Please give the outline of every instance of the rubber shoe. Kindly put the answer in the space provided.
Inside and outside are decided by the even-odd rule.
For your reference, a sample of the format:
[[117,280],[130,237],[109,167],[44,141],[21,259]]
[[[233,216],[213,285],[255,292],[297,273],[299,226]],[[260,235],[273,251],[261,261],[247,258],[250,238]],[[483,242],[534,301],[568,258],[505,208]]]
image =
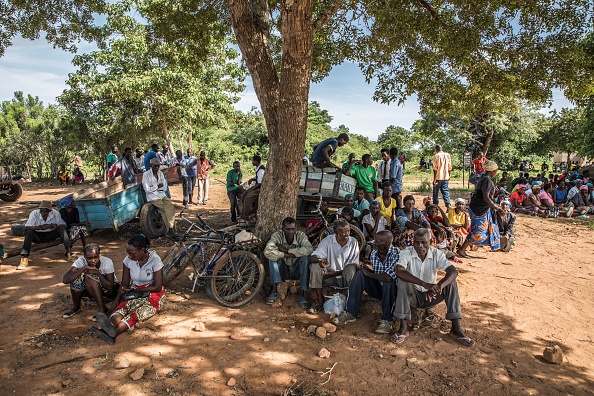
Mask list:
[[574,209],[572,205],[571,207],[568,208],[566,212],[566,217],[570,218],[573,214]]
[[344,325],[344,324],[356,321],[356,318],[347,311],[343,311],[340,315],[332,320],[332,322],[336,325]]
[[23,270],[27,268],[29,263],[28,261],[28,257],[22,257],[19,265],[16,269],[19,270]]
[[391,330],[393,322],[392,321],[384,320],[380,320],[380,321],[375,331],[376,333],[383,334],[389,334]]

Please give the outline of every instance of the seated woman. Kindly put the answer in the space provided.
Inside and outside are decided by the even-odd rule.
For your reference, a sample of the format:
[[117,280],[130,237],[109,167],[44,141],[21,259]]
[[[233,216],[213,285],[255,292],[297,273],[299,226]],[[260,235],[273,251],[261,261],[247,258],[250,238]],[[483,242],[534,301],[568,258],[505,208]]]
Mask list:
[[549,213],[546,206],[543,205],[539,196],[542,190],[542,186],[538,184],[532,185],[532,193],[528,195],[526,200],[524,202],[523,209],[529,211],[531,215],[543,217],[548,217]]
[[519,184],[517,190],[518,191],[513,192],[509,198],[512,205],[512,212],[522,213],[527,214],[532,214],[533,211],[531,206],[526,207],[528,197],[525,193],[528,187],[524,184]]
[[431,205],[427,207],[427,211],[426,220],[430,223],[432,232],[435,236],[436,243],[435,247],[441,250],[449,260],[453,260],[457,262],[461,262],[454,254],[451,249],[452,246],[457,246],[460,236],[454,233],[452,228],[446,215],[442,208],[437,205]]
[[380,208],[380,202],[373,200],[370,205],[370,213],[363,217],[362,223],[363,227],[363,233],[366,239],[366,241],[370,242],[374,241],[376,233],[387,229],[388,225],[387,221],[384,216],[381,215]]
[[456,249],[462,245],[469,232],[470,222],[470,217],[468,213],[465,209],[466,201],[462,198],[457,198],[455,201],[455,206],[450,208],[447,215],[448,221],[453,230],[452,244],[452,248]]
[[84,175],[78,166],[74,168],[73,173],[73,185],[76,184],[83,184],[84,182]]
[[393,223],[396,219],[397,201],[392,197],[392,187],[389,182],[385,182],[382,186],[382,195],[376,198],[376,201],[379,202],[380,208],[380,213],[386,220],[389,228]]
[[[115,344],[115,338],[136,324],[140,321],[145,321],[155,315],[162,307],[165,301],[166,292],[163,286],[163,264],[160,258],[154,250],[148,250],[150,242],[146,236],[139,234],[129,240],[126,249],[127,255],[123,262],[122,286],[116,298],[116,306],[112,315],[108,318],[106,314],[99,312],[96,317],[101,329],[91,326],[90,331],[98,337],[111,344]],[[141,294],[146,291],[146,296]]]
[[557,206],[555,206],[552,195],[553,191],[553,186],[549,183],[545,183],[542,190],[539,195],[541,203],[555,219],[558,215],[559,210]]
[[497,220],[499,228],[500,234],[500,241],[501,251],[509,252],[515,243],[515,238],[513,229],[516,217],[516,215],[511,212],[511,203],[507,200],[503,200],[500,204],[503,213],[497,213]]
[[566,183],[564,179],[557,179],[557,184],[555,189],[553,189],[552,194],[553,201],[555,206],[559,209],[559,213],[564,215],[567,217],[571,217],[573,214],[573,205],[568,199],[568,191]]
[[72,245],[80,237],[83,247],[86,246],[86,236],[89,236],[87,227],[91,225],[90,221],[81,222],[79,216],[79,212],[73,200],[72,194],[60,199],[60,206],[62,207],[59,212],[66,225],[67,231]]
[[96,244],[87,244],[83,250],[83,257],[78,258],[72,265],[68,272],[63,277],[63,283],[70,284],[70,289],[73,303],[73,307],[62,315],[64,319],[69,318],[80,311],[81,299],[88,296],[98,304],[98,312],[107,313],[107,308],[105,304],[114,300],[118,293],[118,285],[112,260],[100,254],[100,247]]
[[[394,234],[395,238],[394,243],[400,250],[409,246],[413,246],[414,232],[416,229],[423,228],[432,229],[429,223],[419,210],[415,206],[415,201],[413,195],[406,195],[403,200],[404,207],[396,212],[397,220],[396,218]],[[434,238],[432,238],[432,242],[434,243]]]
[[579,190],[579,193],[575,195],[571,198],[571,202],[574,206],[573,213],[579,215],[576,217],[585,219],[589,218],[585,213],[594,213],[594,207],[588,201],[588,188],[586,185],[582,185]]

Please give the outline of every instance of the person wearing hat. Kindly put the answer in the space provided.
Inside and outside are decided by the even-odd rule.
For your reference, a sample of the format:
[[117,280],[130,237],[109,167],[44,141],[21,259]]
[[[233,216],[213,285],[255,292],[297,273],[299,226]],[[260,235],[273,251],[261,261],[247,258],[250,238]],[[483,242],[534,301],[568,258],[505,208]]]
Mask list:
[[157,207],[160,211],[167,229],[167,235],[175,238],[179,236],[174,232],[175,215],[175,210],[174,206],[166,194],[167,186],[167,181],[163,172],[159,170],[162,162],[157,158],[150,159],[150,169],[143,174],[142,183],[143,188],[146,194],[147,201]]
[[579,215],[576,217],[586,219],[590,217],[585,215],[587,213],[594,213],[594,207],[588,203],[588,192],[589,188],[585,185],[581,185],[578,194],[574,195],[570,200],[574,205],[574,209],[573,213]]
[[70,261],[73,257],[71,251],[71,243],[66,230],[66,224],[57,210],[52,209],[52,202],[45,200],[40,203],[39,207],[30,214],[25,226],[25,235],[24,242],[21,253],[21,260],[17,270],[22,270],[28,267],[28,256],[29,258],[32,243],[50,242],[59,238],[64,245],[66,251],[65,254]]
[[547,206],[543,205],[540,198],[540,194],[542,190],[541,182],[534,182],[531,193],[527,194],[527,198],[524,202],[524,209],[532,212],[530,214],[537,216],[544,217],[549,217],[549,212]]
[[87,227],[91,225],[90,221],[80,222],[79,212],[74,202],[72,194],[60,199],[60,204],[61,208],[59,212],[66,225],[66,228],[72,245],[80,237],[83,247],[87,245],[86,238],[88,235]]
[[581,179],[576,179],[574,182],[574,186],[569,189],[567,199],[571,201],[572,199],[575,195],[579,195],[581,186],[583,185],[583,180]]
[[497,220],[499,228],[501,241],[500,245],[503,252],[509,252],[514,245],[515,245],[514,226],[516,218],[515,214],[511,212],[511,204],[509,200],[503,199],[500,204],[502,212],[497,214]]
[[509,199],[512,205],[512,210],[515,214],[515,212],[527,214],[531,214],[531,211],[525,209],[525,205],[528,198],[526,194],[527,186],[524,184],[519,184],[517,187],[517,191],[515,191],[510,195]]
[[492,211],[497,213],[502,214],[502,210],[491,198],[495,186],[492,179],[497,174],[498,166],[494,161],[489,160],[484,163],[485,174],[479,180],[476,184],[472,197],[469,204],[470,224],[470,231],[461,248],[456,251],[460,257],[469,258],[465,251],[470,245],[481,246],[490,246],[491,251],[497,251],[500,247],[500,236],[497,222],[493,215]]

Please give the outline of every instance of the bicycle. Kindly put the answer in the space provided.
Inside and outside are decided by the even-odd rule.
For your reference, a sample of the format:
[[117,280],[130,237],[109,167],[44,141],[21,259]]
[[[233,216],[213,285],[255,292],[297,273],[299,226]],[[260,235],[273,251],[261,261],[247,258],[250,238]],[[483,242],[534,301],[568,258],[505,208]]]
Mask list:
[[[317,224],[306,230],[306,235],[314,247],[315,248],[325,237],[334,233],[333,226],[329,225],[325,215],[321,211],[322,196],[321,195],[315,211],[312,212],[317,213],[320,220]],[[360,252],[365,246],[365,238],[363,233],[356,225],[349,224],[350,228],[350,236],[356,238]]]
[[[235,236],[227,232],[214,230],[202,219],[200,214],[196,214],[197,223],[184,216],[183,212],[178,215],[190,225],[180,238],[164,255],[163,281],[166,286],[184,271],[189,264],[193,268],[193,293],[197,286],[206,286],[207,294],[222,305],[227,307],[236,308],[243,306],[257,296],[263,286],[264,278],[264,266],[255,254],[243,249],[250,242],[234,243]],[[207,249],[211,246],[217,248],[207,261]],[[193,236],[189,235],[195,228],[203,235]],[[190,241],[190,245],[186,245],[186,241]],[[198,260],[194,259],[198,254]]]

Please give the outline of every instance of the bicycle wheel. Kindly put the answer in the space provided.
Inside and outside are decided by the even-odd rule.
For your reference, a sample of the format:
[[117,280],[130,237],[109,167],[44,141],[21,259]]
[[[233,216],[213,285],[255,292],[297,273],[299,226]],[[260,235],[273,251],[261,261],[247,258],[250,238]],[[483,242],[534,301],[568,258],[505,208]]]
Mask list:
[[188,251],[183,251],[178,257],[177,253],[180,247],[179,245],[175,245],[166,252],[163,261],[165,264],[163,268],[163,284],[167,286],[178,276],[181,274],[190,263],[193,258],[196,252],[192,250]]
[[228,307],[235,308],[243,306],[253,299],[261,290],[264,280],[264,266],[256,255],[249,252],[240,250],[225,255],[214,267],[212,276],[210,280],[210,286],[214,299],[222,305]]

